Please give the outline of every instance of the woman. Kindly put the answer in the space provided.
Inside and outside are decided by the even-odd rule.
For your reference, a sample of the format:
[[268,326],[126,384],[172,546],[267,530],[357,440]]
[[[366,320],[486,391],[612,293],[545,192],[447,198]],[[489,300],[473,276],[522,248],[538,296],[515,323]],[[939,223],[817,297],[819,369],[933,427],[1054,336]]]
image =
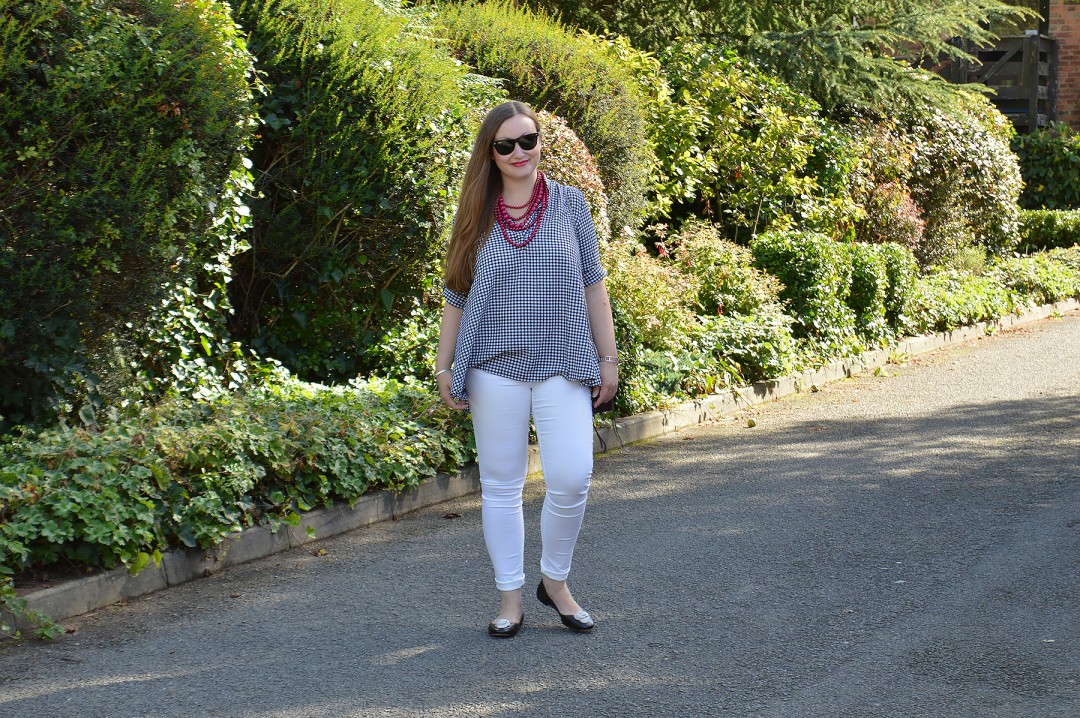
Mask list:
[[481,479],[483,531],[501,598],[500,612],[487,630],[494,637],[514,637],[523,623],[524,537],[522,495],[527,469],[530,415],[537,433],[546,492],[541,518],[542,554],[537,599],[558,612],[564,625],[583,632],[594,628],[593,620],[574,599],[565,582],[583,517],[592,470],[592,408],[610,400],[617,389],[618,373],[613,323],[595,229],[582,192],[546,179],[538,169],[541,150],[540,128],[535,113],[523,103],[507,102],[492,109],[481,124],[465,175],[446,263],[443,314],[435,368],[440,394],[451,409],[471,410]]

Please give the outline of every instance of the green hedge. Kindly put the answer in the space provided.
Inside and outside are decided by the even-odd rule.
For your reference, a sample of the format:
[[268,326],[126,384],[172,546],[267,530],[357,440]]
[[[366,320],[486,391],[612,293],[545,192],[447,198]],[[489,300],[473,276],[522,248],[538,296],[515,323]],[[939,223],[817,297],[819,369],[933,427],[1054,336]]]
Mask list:
[[1055,248],[1067,248],[1080,243],[1080,210],[1066,210],[1035,209],[1031,210],[1022,210],[1020,216],[1020,244],[1017,249],[1025,252],[1045,250]]
[[534,108],[551,111],[565,119],[596,158],[608,197],[608,212],[614,233],[620,233],[624,227],[638,228],[646,210],[649,176],[656,161],[648,140],[648,131],[641,98],[633,80],[601,44],[567,30],[548,17],[503,2],[471,3],[440,5],[438,15],[439,26],[459,58],[482,74],[504,80],[510,97],[530,103]]
[[785,232],[770,232],[757,236],[750,244],[756,266],[778,278],[783,286],[780,296],[794,321],[793,332],[796,337],[810,339],[824,354],[843,355],[858,345],[855,337],[856,315],[848,303],[851,291],[853,267],[851,257],[845,246],[822,235],[810,232],[789,231]]
[[238,315],[233,327],[257,349],[277,358],[306,378],[341,380],[363,371],[364,350],[409,309],[409,302],[395,301],[402,296],[417,295],[440,261],[456,188],[470,148],[477,115],[472,109],[503,98],[502,94],[471,76],[429,36],[426,17],[389,2],[369,0],[246,0],[236,8],[269,91],[261,105],[262,124],[252,155],[259,197],[252,205],[251,251],[237,259],[231,290]]
[[855,322],[857,335],[867,344],[882,346],[892,333],[887,320],[886,299],[890,290],[888,265],[881,245],[857,243],[844,244],[848,252],[852,268],[851,289],[847,299],[847,305],[855,312]]
[[236,204],[229,192],[230,176],[241,170],[242,152],[251,131],[250,61],[225,4],[208,0],[174,3],[167,0],[0,0],[0,216],[0,426],[50,418],[94,403],[105,364],[138,362],[139,357],[115,356],[133,327],[141,326],[169,294],[168,287],[202,276],[204,264],[226,250],[230,239],[213,224]]
[[1018,156],[1024,185],[1020,200],[1021,206],[1027,209],[1080,209],[1080,134],[1063,123],[1053,123],[1048,126],[1024,135],[1018,135],[1012,139],[1012,148]]

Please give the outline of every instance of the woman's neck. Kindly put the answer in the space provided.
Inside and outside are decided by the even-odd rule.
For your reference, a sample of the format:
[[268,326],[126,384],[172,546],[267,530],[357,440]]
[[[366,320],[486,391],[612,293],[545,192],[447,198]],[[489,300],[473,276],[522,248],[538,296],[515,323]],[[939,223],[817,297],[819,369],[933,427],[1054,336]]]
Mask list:
[[530,178],[514,179],[503,178],[502,196],[504,201],[507,205],[520,205],[528,202],[532,195],[533,189],[537,180],[537,172],[533,172]]

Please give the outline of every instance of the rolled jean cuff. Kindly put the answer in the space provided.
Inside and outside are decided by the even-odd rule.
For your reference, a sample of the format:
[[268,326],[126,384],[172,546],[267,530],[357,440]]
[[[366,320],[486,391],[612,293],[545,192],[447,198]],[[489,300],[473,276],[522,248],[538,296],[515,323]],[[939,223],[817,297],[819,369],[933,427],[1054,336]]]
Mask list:
[[507,591],[518,590],[523,588],[525,580],[523,575],[521,578],[506,582],[502,582],[496,581],[496,586],[499,591]]
[[569,570],[560,573],[546,569],[542,565],[541,570],[542,576],[554,581],[567,581]]

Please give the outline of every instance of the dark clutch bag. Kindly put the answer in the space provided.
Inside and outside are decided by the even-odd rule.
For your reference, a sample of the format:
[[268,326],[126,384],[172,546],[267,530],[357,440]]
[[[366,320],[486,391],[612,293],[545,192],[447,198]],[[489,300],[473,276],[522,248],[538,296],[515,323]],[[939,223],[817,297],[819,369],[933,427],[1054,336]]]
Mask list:
[[599,413],[610,412],[614,410],[614,398],[598,406],[593,406],[592,411],[594,415]]

